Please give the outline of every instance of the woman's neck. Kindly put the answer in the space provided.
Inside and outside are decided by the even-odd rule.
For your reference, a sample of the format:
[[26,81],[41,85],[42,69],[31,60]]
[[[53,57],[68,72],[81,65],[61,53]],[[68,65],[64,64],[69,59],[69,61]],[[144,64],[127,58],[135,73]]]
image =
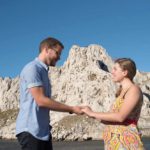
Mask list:
[[122,90],[126,90],[132,86],[133,84],[133,83],[130,79],[126,78],[124,78],[121,82]]

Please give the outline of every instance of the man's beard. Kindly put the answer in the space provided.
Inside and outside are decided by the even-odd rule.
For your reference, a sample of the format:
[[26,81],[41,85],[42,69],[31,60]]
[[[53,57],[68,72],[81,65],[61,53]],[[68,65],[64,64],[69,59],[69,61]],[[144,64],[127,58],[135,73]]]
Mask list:
[[54,66],[53,67],[56,65],[56,61],[52,60],[54,61],[51,61],[50,66]]

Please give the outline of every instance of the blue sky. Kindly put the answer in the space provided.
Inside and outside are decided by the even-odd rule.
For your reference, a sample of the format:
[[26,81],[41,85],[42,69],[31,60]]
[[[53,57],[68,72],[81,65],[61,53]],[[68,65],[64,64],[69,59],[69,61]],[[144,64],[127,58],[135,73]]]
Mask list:
[[136,61],[138,70],[145,72],[150,72],[150,64],[149,60],[150,54],[150,0],[0,0],[0,73],[0,77],[17,77],[24,65],[33,59],[38,55],[38,48],[40,41],[49,36],[57,38],[62,41],[65,46],[61,59],[58,63],[59,66],[63,65],[64,61],[67,59],[70,48],[75,44],[82,46],[87,46],[90,44],[98,44],[104,47],[112,58],[125,57],[129,57]]

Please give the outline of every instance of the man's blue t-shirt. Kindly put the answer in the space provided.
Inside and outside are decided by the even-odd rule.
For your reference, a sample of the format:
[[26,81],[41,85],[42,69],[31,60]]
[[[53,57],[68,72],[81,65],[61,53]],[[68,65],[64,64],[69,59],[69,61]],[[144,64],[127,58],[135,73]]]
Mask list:
[[46,141],[50,139],[49,138],[51,128],[49,124],[50,123],[49,110],[48,108],[44,107],[39,107],[33,97],[29,91],[29,88],[40,86],[42,86],[44,90],[46,96],[50,98],[51,96],[51,87],[50,82],[48,76],[48,66],[41,61],[37,58],[36,59],[25,66],[22,71],[20,75],[20,108],[19,113],[17,118],[16,127],[16,135],[22,132],[28,132],[34,136],[35,138]]

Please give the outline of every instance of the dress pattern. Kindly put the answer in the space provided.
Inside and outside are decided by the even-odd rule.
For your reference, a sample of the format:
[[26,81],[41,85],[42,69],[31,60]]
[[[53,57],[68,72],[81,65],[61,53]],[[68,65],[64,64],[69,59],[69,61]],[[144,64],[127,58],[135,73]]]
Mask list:
[[[140,101],[139,103],[128,118],[122,123],[111,123],[110,125],[106,125],[106,126],[103,133],[103,137],[105,145],[105,150],[144,150],[144,148],[143,143],[142,143],[140,134],[137,126],[137,122],[139,118],[140,113],[142,104]],[[122,105],[124,101],[124,99],[120,96],[119,96],[114,103],[112,108],[112,112],[118,112]]]

